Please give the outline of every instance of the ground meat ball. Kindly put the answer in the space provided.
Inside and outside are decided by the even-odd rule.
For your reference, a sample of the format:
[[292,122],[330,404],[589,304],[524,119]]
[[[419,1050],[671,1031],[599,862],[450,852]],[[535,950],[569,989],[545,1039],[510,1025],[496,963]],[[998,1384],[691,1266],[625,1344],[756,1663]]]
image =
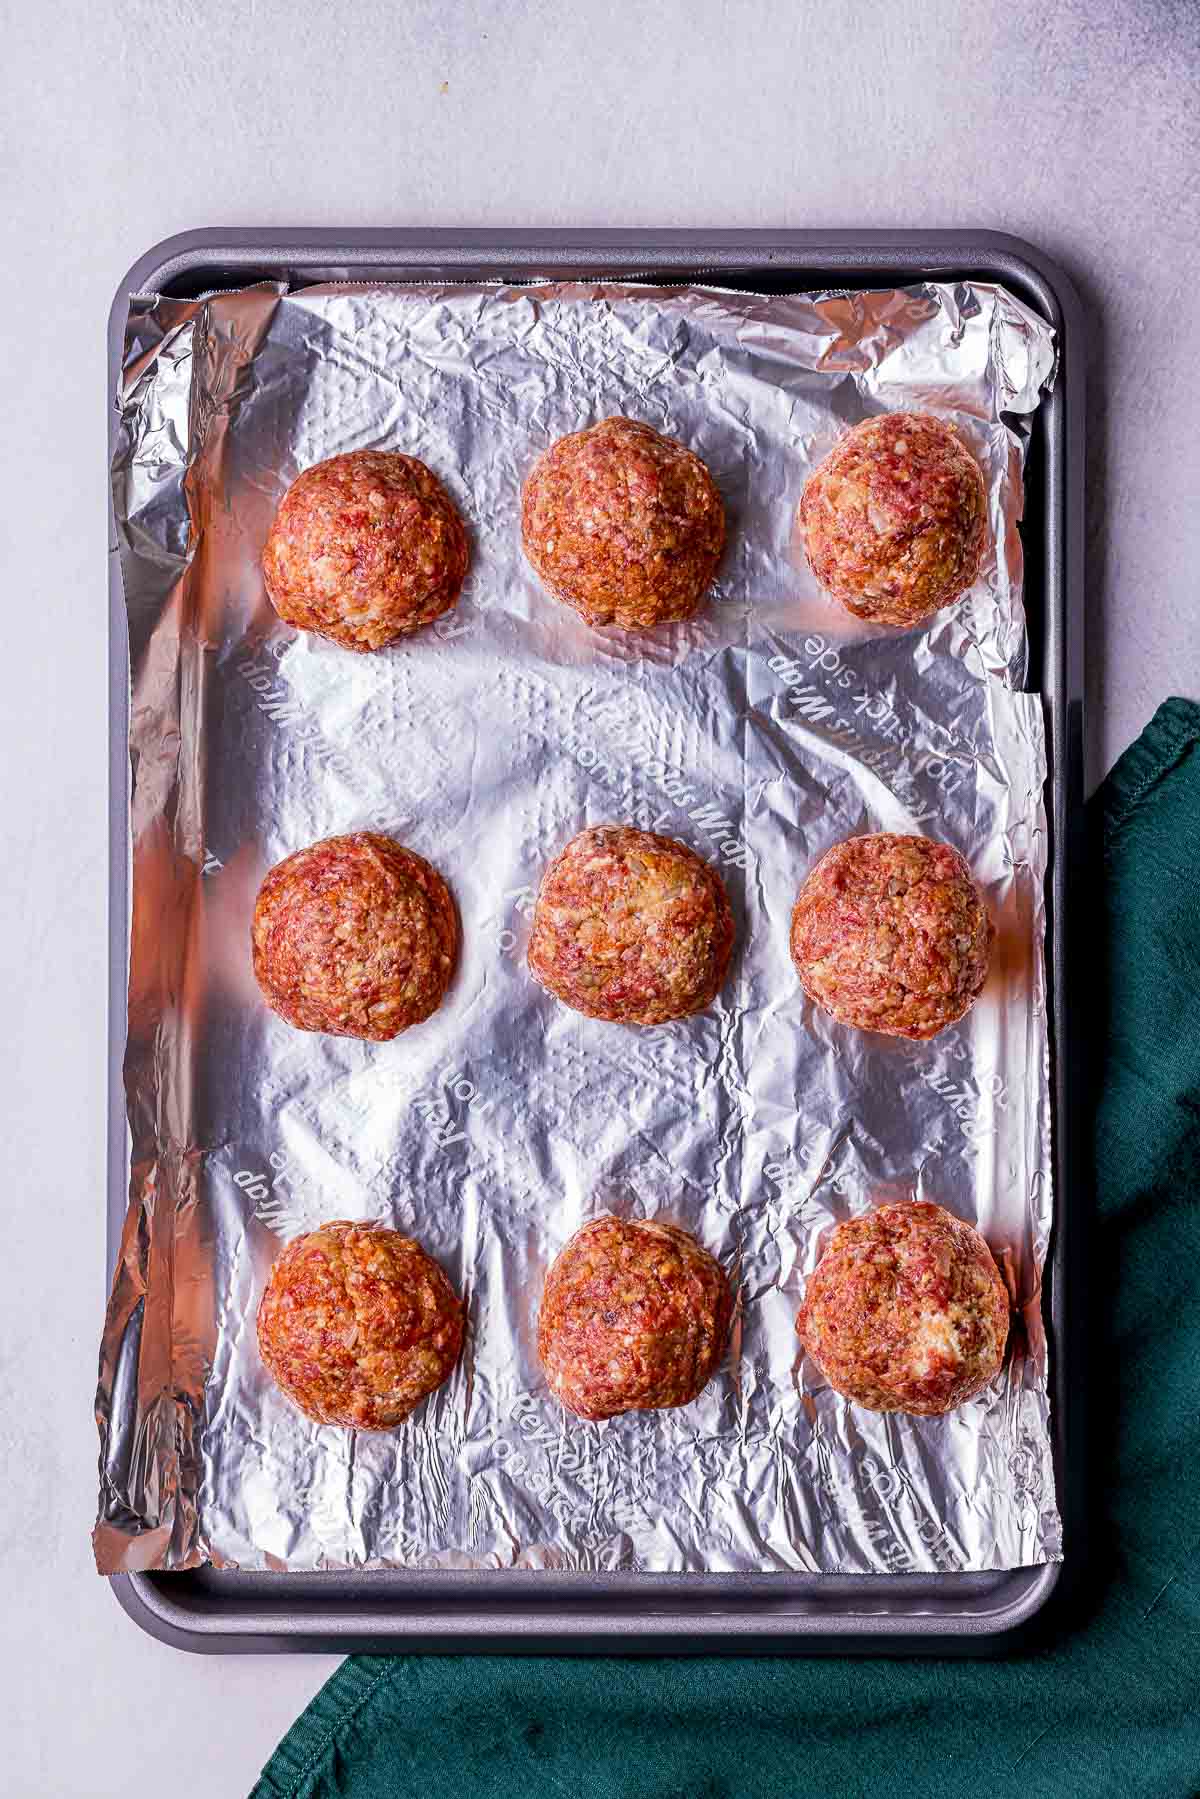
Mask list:
[[253,967],[269,1006],[298,1029],[384,1041],[428,1017],[442,1001],[452,975],[458,949],[458,924],[454,903],[439,873],[420,857],[381,834],[359,833],[329,838],[289,856],[270,871],[259,889],[252,925]]
[[535,464],[523,492],[522,529],[525,553],[546,587],[593,624],[639,629],[692,617],[713,577],[725,544],[725,520],[720,496],[704,463],[684,446],[641,423],[612,417],[586,430],[559,439]]
[[358,451],[328,459],[303,472],[289,488],[275,516],[263,554],[263,570],[271,602],[282,620],[358,651],[374,651],[429,623],[456,603],[468,568],[467,538],[460,516],[441,482],[425,464],[412,457],[390,452]]
[[299,1409],[317,1422],[384,1431],[399,1424],[448,1377],[457,1360],[463,1337],[463,1307],[445,1274],[418,1243],[390,1229],[333,1221],[290,1242],[275,1261],[257,1313],[259,1351],[268,1372]]
[[995,932],[979,890],[963,857],[954,848],[917,836],[878,834],[847,839],[822,856],[801,886],[791,921],[791,953],[806,994],[840,1022],[861,1029],[915,1039],[927,1039],[965,1014],[984,986]]
[[666,837],[628,827],[604,826],[585,830],[570,841],[545,871],[536,902],[528,958],[530,970],[541,984],[575,1010],[591,1017],[630,1024],[656,1024],[693,1014],[710,1004],[726,975],[733,942],[733,922],[724,886],[716,871],[685,845]]
[[799,527],[809,564],[821,585],[858,617],[905,628],[918,624],[965,592],[977,577],[987,534],[987,496],[980,468],[953,428],[928,414],[893,413],[871,419],[851,430],[808,479],[799,506]]
[[585,1419],[598,1420],[628,1411],[677,1407],[691,1402],[709,1381],[724,1351],[733,1309],[728,1279],[717,1261],[688,1234],[672,1226],[605,1217],[588,1224],[571,1239],[551,1267],[545,1283],[538,1328],[538,1352],[552,1390],[566,1409]]
[[976,1230],[931,1202],[889,1203],[839,1226],[807,1285],[796,1326],[804,1347],[834,1389],[872,1411],[935,1415],[960,1406],[991,1381],[1002,1365],[1009,1327],[1010,1299],[988,1245]]

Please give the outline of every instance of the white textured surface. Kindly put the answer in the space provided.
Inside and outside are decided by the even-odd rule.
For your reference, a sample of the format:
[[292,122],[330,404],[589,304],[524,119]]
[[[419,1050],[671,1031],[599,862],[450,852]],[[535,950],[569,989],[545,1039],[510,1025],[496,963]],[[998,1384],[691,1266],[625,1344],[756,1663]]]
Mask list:
[[196,1799],[245,1793],[276,1738],[334,1664],[329,1658],[188,1659],[139,1636],[88,1566],[96,1449],[89,1417],[101,1303],[105,1045],[105,647],[103,325],[113,286],[134,256],[161,237],[197,224],[965,225],[1006,229],[1036,241],[1074,274],[1092,322],[1090,676],[1093,780],[1169,691],[1200,692],[1195,606],[1200,446],[1193,424],[1195,384],[1174,381],[1165,347],[1200,332],[1200,150],[1195,13],[1191,3],[925,0],[773,7],[676,0],[573,8],[518,0],[482,5],[153,0],[7,9],[0,133],[10,279],[0,300],[7,429],[0,444],[0,566],[8,635],[0,740],[6,834],[0,901],[10,1051],[3,1099],[9,1296],[0,1316],[5,1478],[0,1506],[3,1791],[65,1799],[105,1799],[137,1789]]

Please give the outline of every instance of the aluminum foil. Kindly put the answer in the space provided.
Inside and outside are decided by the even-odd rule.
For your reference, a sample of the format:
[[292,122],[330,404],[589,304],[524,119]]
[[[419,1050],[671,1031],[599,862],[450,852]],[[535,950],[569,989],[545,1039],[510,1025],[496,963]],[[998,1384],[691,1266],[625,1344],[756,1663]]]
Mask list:
[[[1043,961],[1044,755],[1041,708],[1026,679],[1020,520],[1024,437],[1055,360],[1051,330],[1002,289],[976,284],[786,297],[634,286],[267,287],[187,302],[142,295],[131,302],[113,486],[130,626],[132,891],[129,1039],[130,1206],[102,1346],[100,1567],[549,1566],[578,1569],[929,1572],[1012,1568],[1059,1557],[1039,1288],[1051,1219],[1048,1039]],[[1008,1272],[1020,1316],[1004,1376],[945,1419],[876,1416],[843,1402],[798,1353],[793,1323],[803,1284],[837,1220],[906,1191],[936,1200],[980,1226]],[[365,826],[395,833],[447,876],[465,923],[462,967],[434,1018],[385,1046],[297,1033],[267,1010],[252,981],[247,934],[258,881],[276,859],[324,835]],[[519,489],[534,457],[558,435],[615,412],[643,419],[692,445],[714,472],[729,511],[730,545],[712,601],[695,622],[643,638],[593,631],[540,590],[519,549]],[[280,1242],[329,1218],[375,1219],[421,1238],[469,1299],[469,1342],[451,1381],[395,1434],[350,1434],[309,1424],[266,1379],[255,1348],[254,1308]],[[788,917],[800,877],[834,840],[876,829],[928,832],[961,848],[985,888],[999,931],[993,978],[969,1018],[926,1045],[850,1033],[804,1001],[788,957]],[[533,895],[547,858],[585,824],[628,821],[685,839],[720,866],[736,913],[741,950],[720,1001],[697,1019],[644,1031],[579,1018],[536,987],[523,962]],[[907,636],[858,624],[819,593],[791,536],[804,478],[849,422],[897,407],[927,407],[960,425],[986,472],[994,547],[964,603]],[[322,457],[370,445],[424,458],[454,493],[472,533],[472,572],[458,609],[401,648],[361,657],[280,626],[265,599],[258,558],[275,505],[296,473]],[[590,1425],[562,1414],[534,1355],[535,1313],[547,1264],[581,1222],[604,1210],[682,1223],[735,1272],[740,1308],[728,1365],[692,1407]]]

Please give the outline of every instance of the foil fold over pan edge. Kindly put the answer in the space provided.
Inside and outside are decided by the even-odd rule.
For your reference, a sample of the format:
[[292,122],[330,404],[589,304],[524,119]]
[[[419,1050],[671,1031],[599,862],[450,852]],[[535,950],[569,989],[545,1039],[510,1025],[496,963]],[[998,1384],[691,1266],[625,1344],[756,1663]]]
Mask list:
[[[463,1567],[908,1573],[1002,1569],[1060,1557],[1039,1289],[1052,1212],[1043,893],[1047,852],[1042,715],[1025,679],[1020,473],[1031,414],[1055,367],[1052,331],[1002,287],[962,283],[796,297],[574,283],[529,287],[257,287],[183,303],[144,295],[131,304],[113,481],[131,644],[130,1205],[101,1349],[99,1565],[105,1572],[150,1567]],[[803,1283],[836,1220],[898,1191],[936,1199],[983,1228],[1012,1281],[1020,1323],[1004,1376],[947,1419],[882,1418],[845,1405],[796,1352],[794,1317]],[[306,1037],[264,1012],[249,975],[246,935],[257,882],[273,860],[317,837],[358,826],[389,830],[443,870],[463,912],[464,963],[442,1012],[388,1046]],[[641,642],[591,631],[540,592],[519,552],[519,485],[534,456],[561,432],[618,411],[648,420],[704,455],[727,501],[731,543],[711,605],[698,621]],[[349,1436],[309,1425],[266,1383],[254,1346],[254,1305],[279,1241],[332,1216],[380,1219],[421,1238],[468,1297],[471,1328],[462,1368],[399,1433]],[[925,830],[962,848],[986,891],[999,929],[996,972],[969,1019],[925,1046],[853,1037],[803,1003],[787,957],[787,919],[798,878],[828,844],[859,829]],[[545,859],[578,828],[607,819],[644,824],[691,842],[721,868],[740,928],[734,975],[709,1015],[648,1033],[576,1019],[535,988],[522,965],[531,897]],[[544,1267],[579,1222],[602,1210],[674,1219],[725,1259],[739,1283],[739,1322],[730,1364],[693,1407],[588,1426],[562,1416],[539,1378],[532,1333]],[[266,606],[257,559],[274,504],[302,466],[366,445],[421,455],[449,484],[472,531],[472,572],[459,608],[419,641],[367,659],[286,632]],[[986,476],[995,551],[963,603],[906,637],[862,628],[819,595],[791,538],[803,478],[849,421],[897,406],[933,409],[963,430]]]

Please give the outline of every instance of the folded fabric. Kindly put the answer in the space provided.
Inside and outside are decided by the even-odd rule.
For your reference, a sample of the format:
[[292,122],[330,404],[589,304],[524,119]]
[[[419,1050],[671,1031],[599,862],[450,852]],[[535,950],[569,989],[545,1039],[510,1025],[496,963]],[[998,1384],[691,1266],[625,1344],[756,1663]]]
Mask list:
[[1200,1523],[1195,1496],[1200,1427],[1200,705],[1176,699],[1166,703],[1091,801],[1097,832],[1090,951],[1101,961],[1088,985],[1097,1010],[1094,1106],[1095,1209],[1087,1291],[1071,1296],[1089,1309],[1089,1346],[1076,1379],[1091,1392],[1094,1418],[1087,1580],[1073,1615],[1053,1619],[1053,1640],[997,1661],[355,1656],[342,1665],[278,1747],[254,1792],[258,1799],[443,1799],[447,1794],[519,1799],[726,1799],[1007,1793],[1188,1799],[1200,1793]]

